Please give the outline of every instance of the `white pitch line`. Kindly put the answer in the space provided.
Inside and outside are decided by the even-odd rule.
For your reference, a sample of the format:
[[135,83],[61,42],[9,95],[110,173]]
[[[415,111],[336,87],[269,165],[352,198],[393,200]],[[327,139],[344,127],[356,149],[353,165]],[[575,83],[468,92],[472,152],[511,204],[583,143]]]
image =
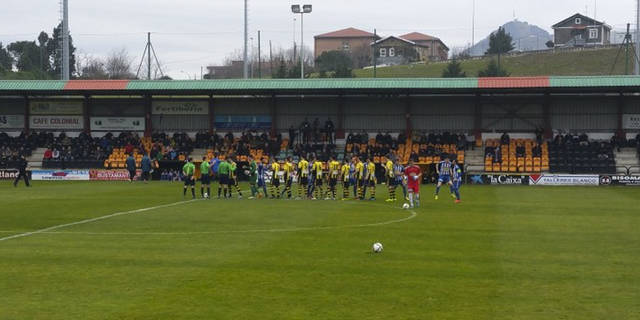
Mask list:
[[46,228],[33,231],[27,232],[22,233],[0,238],[0,242],[18,238],[25,237],[37,234],[47,233],[51,233],[51,231],[68,227],[78,225],[99,221],[123,215],[139,213],[163,208],[171,207],[192,202],[200,200],[192,200],[188,201],[182,201],[169,204],[139,209],[115,213],[103,216],[98,217],[65,224],[58,225]]
[[136,235],[140,236],[151,235],[177,235],[196,235],[219,234],[230,234],[253,233],[274,233],[291,232],[314,231],[354,228],[362,228],[380,226],[389,225],[408,221],[415,218],[418,214],[414,211],[410,211],[411,215],[409,217],[381,222],[368,224],[352,225],[338,226],[316,227],[283,228],[275,229],[236,230],[207,231],[199,232],[121,232],[114,232],[110,233],[102,232],[41,232],[47,234],[67,234],[90,235],[112,235],[119,236]]

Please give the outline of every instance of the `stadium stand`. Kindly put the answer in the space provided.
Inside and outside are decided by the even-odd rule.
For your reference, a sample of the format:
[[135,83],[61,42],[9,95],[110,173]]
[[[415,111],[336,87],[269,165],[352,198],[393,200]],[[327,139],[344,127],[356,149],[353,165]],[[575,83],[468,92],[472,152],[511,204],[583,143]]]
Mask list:
[[546,141],[541,144],[532,139],[510,139],[508,135],[504,135],[499,139],[490,139],[485,142],[485,172],[510,173],[536,173],[550,170],[550,160],[548,144]]
[[413,137],[408,137],[403,133],[398,134],[396,139],[392,138],[391,133],[380,133],[373,139],[369,139],[367,133],[357,134],[350,134],[347,138],[347,142],[345,150],[346,154],[351,155],[356,155],[362,157],[373,157],[375,163],[381,163],[384,157],[388,155],[393,155],[403,163],[407,163],[411,157],[417,164],[425,165],[429,165],[437,163],[446,156],[456,159],[459,163],[464,164],[465,158],[465,151],[467,147],[466,136],[451,134],[447,132],[441,133],[426,133],[414,132]]
[[21,155],[27,157],[31,155],[32,151],[38,146],[38,139],[37,135],[21,133],[19,137],[11,137],[2,131],[0,134],[0,168],[14,168]]
[[564,134],[556,136],[551,144],[550,151],[550,170],[552,173],[565,172],[576,174],[599,173],[616,174],[614,151],[614,144],[607,141],[590,141],[586,134],[578,135]]

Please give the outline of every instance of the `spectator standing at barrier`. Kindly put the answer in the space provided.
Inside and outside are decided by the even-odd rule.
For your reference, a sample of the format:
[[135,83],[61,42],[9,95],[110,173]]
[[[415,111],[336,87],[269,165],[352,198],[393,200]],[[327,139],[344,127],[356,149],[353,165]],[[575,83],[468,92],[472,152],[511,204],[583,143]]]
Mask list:
[[19,181],[22,179],[24,180],[26,187],[30,187],[29,180],[26,169],[28,164],[24,156],[21,156],[18,161],[18,165],[17,168],[19,172],[14,182],[14,187],[17,187]]
[[146,184],[150,179],[152,167],[151,159],[147,153],[145,153],[141,161],[142,177],[141,175],[142,179]]
[[129,181],[132,182],[134,180],[136,172],[136,162],[134,158],[132,153],[129,153],[129,155],[126,160],[126,166],[129,173]]
[[311,126],[307,118],[305,118],[305,119],[301,125],[300,129],[301,129],[303,136],[303,143],[307,144],[308,142],[309,144],[311,130]]
[[335,131],[335,127],[331,119],[329,117],[325,123],[325,130],[327,137],[326,139],[328,143],[332,144],[334,143]]
[[289,136],[289,144],[288,148],[292,150],[296,142],[295,140],[296,138],[296,131],[293,125],[292,124],[288,130]]

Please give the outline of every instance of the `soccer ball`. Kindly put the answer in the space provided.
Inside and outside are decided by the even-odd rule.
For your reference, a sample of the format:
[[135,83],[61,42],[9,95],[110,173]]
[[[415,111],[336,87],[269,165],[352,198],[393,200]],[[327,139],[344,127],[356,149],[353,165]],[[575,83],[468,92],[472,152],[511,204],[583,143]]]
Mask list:
[[204,193],[203,197],[204,195],[204,198],[208,198],[209,197],[208,193]]
[[410,205],[408,203],[404,203],[402,207],[404,210],[405,208],[405,210],[410,208]]
[[374,253],[381,253],[383,250],[383,245],[380,243],[374,243],[372,249]]

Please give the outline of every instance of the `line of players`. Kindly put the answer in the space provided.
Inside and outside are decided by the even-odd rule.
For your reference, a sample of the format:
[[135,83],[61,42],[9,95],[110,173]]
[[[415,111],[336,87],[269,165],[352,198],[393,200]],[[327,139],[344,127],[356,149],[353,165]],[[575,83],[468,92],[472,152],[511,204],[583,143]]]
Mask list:
[[[316,199],[336,200],[338,185],[342,184],[342,200],[350,200],[350,191],[353,190],[353,199],[365,200],[369,192],[369,200],[375,200],[378,181],[375,173],[376,166],[372,159],[361,159],[357,157],[346,159],[341,163],[333,157],[328,161],[326,170],[323,162],[312,156],[308,160],[303,157],[295,164],[289,156],[282,164],[272,158],[268,165],[249,156],[249,167],[243,172],[248,176],[251,193],[250,199],[263,197],[293,199],[294,180],[297,181],[297,194],[295,199]],[[203,198],[210,198],[211,193],[210,186],[213,176],[218,180],[218,198],[232,198],[234,188],[240,198],[244,197],[237,181],[238,166],[233,157],[221,160],[216,156],[209,162],[205,157],[200,165],[201,177],[200,193]],[[405,198],[412,207],[420,205],[420,184],[422,177],[422,170],[410,160],[408,166],[404,167],[390,156],[383,159],[384,176],[389,190],[388,202],[397,201],[395,190],[401,186]],[[436,201],[442,184],[448,184],[456,203],[460,202],[461,170],[455,161],[451,162],[446,158],[435,167],[439,177],[435,195]],[[183,196],[186,196],[187,190],[190,186],[192,195],[195,199],[195,165],[190,157],[183,168],[184,184]]]

